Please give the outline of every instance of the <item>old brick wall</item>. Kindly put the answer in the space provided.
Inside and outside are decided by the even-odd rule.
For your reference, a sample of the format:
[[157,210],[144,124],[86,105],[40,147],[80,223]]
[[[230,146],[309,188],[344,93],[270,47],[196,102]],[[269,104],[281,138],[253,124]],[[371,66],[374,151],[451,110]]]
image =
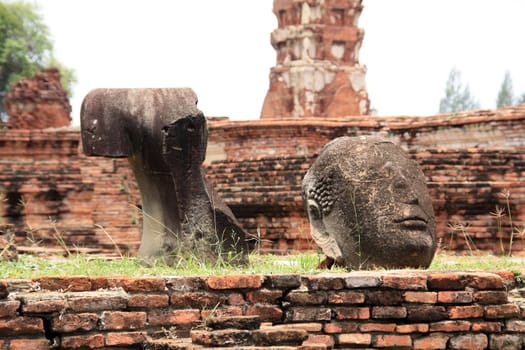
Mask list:
[[[486,253],[508,253],[511,228],[507,215],[501,219],[501,229],[494,215],[497,206],[511,210],[513,227],[525,227],[524,191],[525,104],[518,107],[422,118],[408,117],[358,117],[350,119],[233,122],[226,119],[211,119],[209,123],[209,144],[206,168],[209,178],[249,232],[261,239],[257,248],[263,252],[286,253],[292,250],[315,249],[302,205],[300,190],[302,178],[321,147],[335,137],[379,134],[401,145],[422,167],[427,178],[436,214],[441,248],[461,253],[470,253],[471,249]],[[58,242],[61,237],[71,250],[109,254],[134,254],[140,242],[140,197],[126,159],[115,159],[83,156],[80,150],[78,130],[5,130],[0,130],[0,192],[5,198],[0,203],[0,224],[15,225],[20,250],[37,252],[42,247],[53,247],[60,252],[65,252]],[[516,234],[513,243],[514,254],[525,254],[523,234]]]
[[[404,271],[359,272],[315,275],[286,274],[266,275],[235,275],[196,277],[41,277],[28,280],[0,280],[0,350],[28,349],[51,349],[83,349],[142,348],[154,343],[153,339],[175,337],[189,349],[188,337],[198,338],[204,325],[219,317],[258,316],[265,326],[273,325],[283,330],[304,330],[308,335],[302,346],[313,346],[317,349],[360,347],[373,348],[460,349],[521,349],[525,344],[525,310],[518,296],[516,300],[506,289],[518,291],[513,273],[455,272]],[[240,334],[246,339],[248,330]],[[221,340],[218,332],[214,341]]]
[[79,130],[5,130],[0,130],[0,192],[3,198],[0,202],[0,225],[7,225],[16,232],[19,250],[38,253],[42,250],[65,253],[59,240],[63,239],[72,252],[79,251],[83,252],[113,254],[118,252],[117,245],[123,254],[137,251],[140,239],[140,214],[135,207],[140,204],[139,195],[133,176],[126,159],[92,158],[85,157],[79,150]]
[[38,71],[33,77],[21,79],[14,84],[11,89],[5,97],[4,102],[5,110],[9,116],[9,120],[7,126],[14,129],[41,129],[51,127],[62,127],[69,126],[71,121],[71,106],[66,92],[63,88],[60,81],[60,74],[57,68],[48,68]]

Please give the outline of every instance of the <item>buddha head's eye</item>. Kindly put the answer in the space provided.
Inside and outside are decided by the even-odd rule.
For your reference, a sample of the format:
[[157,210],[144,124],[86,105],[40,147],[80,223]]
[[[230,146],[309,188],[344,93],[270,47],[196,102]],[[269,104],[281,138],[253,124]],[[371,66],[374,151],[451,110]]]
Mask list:
[[321,220],[322,218],[322,213],[321,209],[316,201],[311,199],[308,199],[307,203],[308,213],[311,219],[314,220]]

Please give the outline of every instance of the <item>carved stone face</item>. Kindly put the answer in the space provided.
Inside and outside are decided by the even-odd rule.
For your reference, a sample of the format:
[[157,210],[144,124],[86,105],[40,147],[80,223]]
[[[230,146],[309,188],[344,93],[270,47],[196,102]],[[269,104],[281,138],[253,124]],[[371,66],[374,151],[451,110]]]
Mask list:
[[416,162],[410,159],[401,148],[388,141],[378,138],[357,138],[341,137],[326,145],[303,179],[303,197],[310,222],[312,236],[327,256],[333,259],[339,264],[353,269],[377,266],[390,268],[405,267],[429,267],[434,255],[436,246],[436,233],[435,220],[431,201],[423,174]]

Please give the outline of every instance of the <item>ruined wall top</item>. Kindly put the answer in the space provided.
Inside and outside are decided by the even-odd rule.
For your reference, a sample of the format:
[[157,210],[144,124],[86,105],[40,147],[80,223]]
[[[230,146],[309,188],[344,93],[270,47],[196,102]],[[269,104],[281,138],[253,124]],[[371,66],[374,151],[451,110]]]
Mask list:
[[42,129],[52,127],[60,127],[69,126],[71,122],[71,106],[66,92],[63,88],[60,82],[60,72],[55,68],[48,68],[37,72],[34,77],[22,79],[15,83],[4,99],[4,107],[9,117],[8,127],[12,129]]
[[276,66],[271,69],[270,78],[270,86],[262,109],[261,118],[278,119],[324,117],[343,117],[355,115],[365,115],[369,113],[369,103],[365,80],[366,68],[359,64],[359,52],[364,35],[364,31],[356,26],[363,7],[360,0],[274,0],[273,11],[278,20],[278,27],[271,35],[271,42],[277,53]]

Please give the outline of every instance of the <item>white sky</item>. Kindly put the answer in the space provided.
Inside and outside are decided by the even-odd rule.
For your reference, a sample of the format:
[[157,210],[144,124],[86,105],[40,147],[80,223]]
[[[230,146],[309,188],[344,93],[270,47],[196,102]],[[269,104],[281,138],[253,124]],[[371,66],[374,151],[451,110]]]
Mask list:
[[[269,70],[275,63],[275,52],[270,43],[270,33],[278,26],[272,11],[272,0],[36,0],[54,39],[56,56],[64,64],[75,69],[78,79],[72,100],[74,125],[78,125],[80,105],[83,98],[91,89],[101,87],[192,87],[199,97],[199,107],[207,116],[228,116],[234,120],[257,119],[269,84]],[[454,66],[461,71],[463,84],[469,84],[471,92],[484,108],[493,108],[506,70],[510,70],[516,96],[525,93],[525,19],[525,0],[364,0],[364,9],[358,25],[366,30],[359,62],[367,66],[367,88],[372,105],[380,116],[399,115],[436,115],[450,69]]]

